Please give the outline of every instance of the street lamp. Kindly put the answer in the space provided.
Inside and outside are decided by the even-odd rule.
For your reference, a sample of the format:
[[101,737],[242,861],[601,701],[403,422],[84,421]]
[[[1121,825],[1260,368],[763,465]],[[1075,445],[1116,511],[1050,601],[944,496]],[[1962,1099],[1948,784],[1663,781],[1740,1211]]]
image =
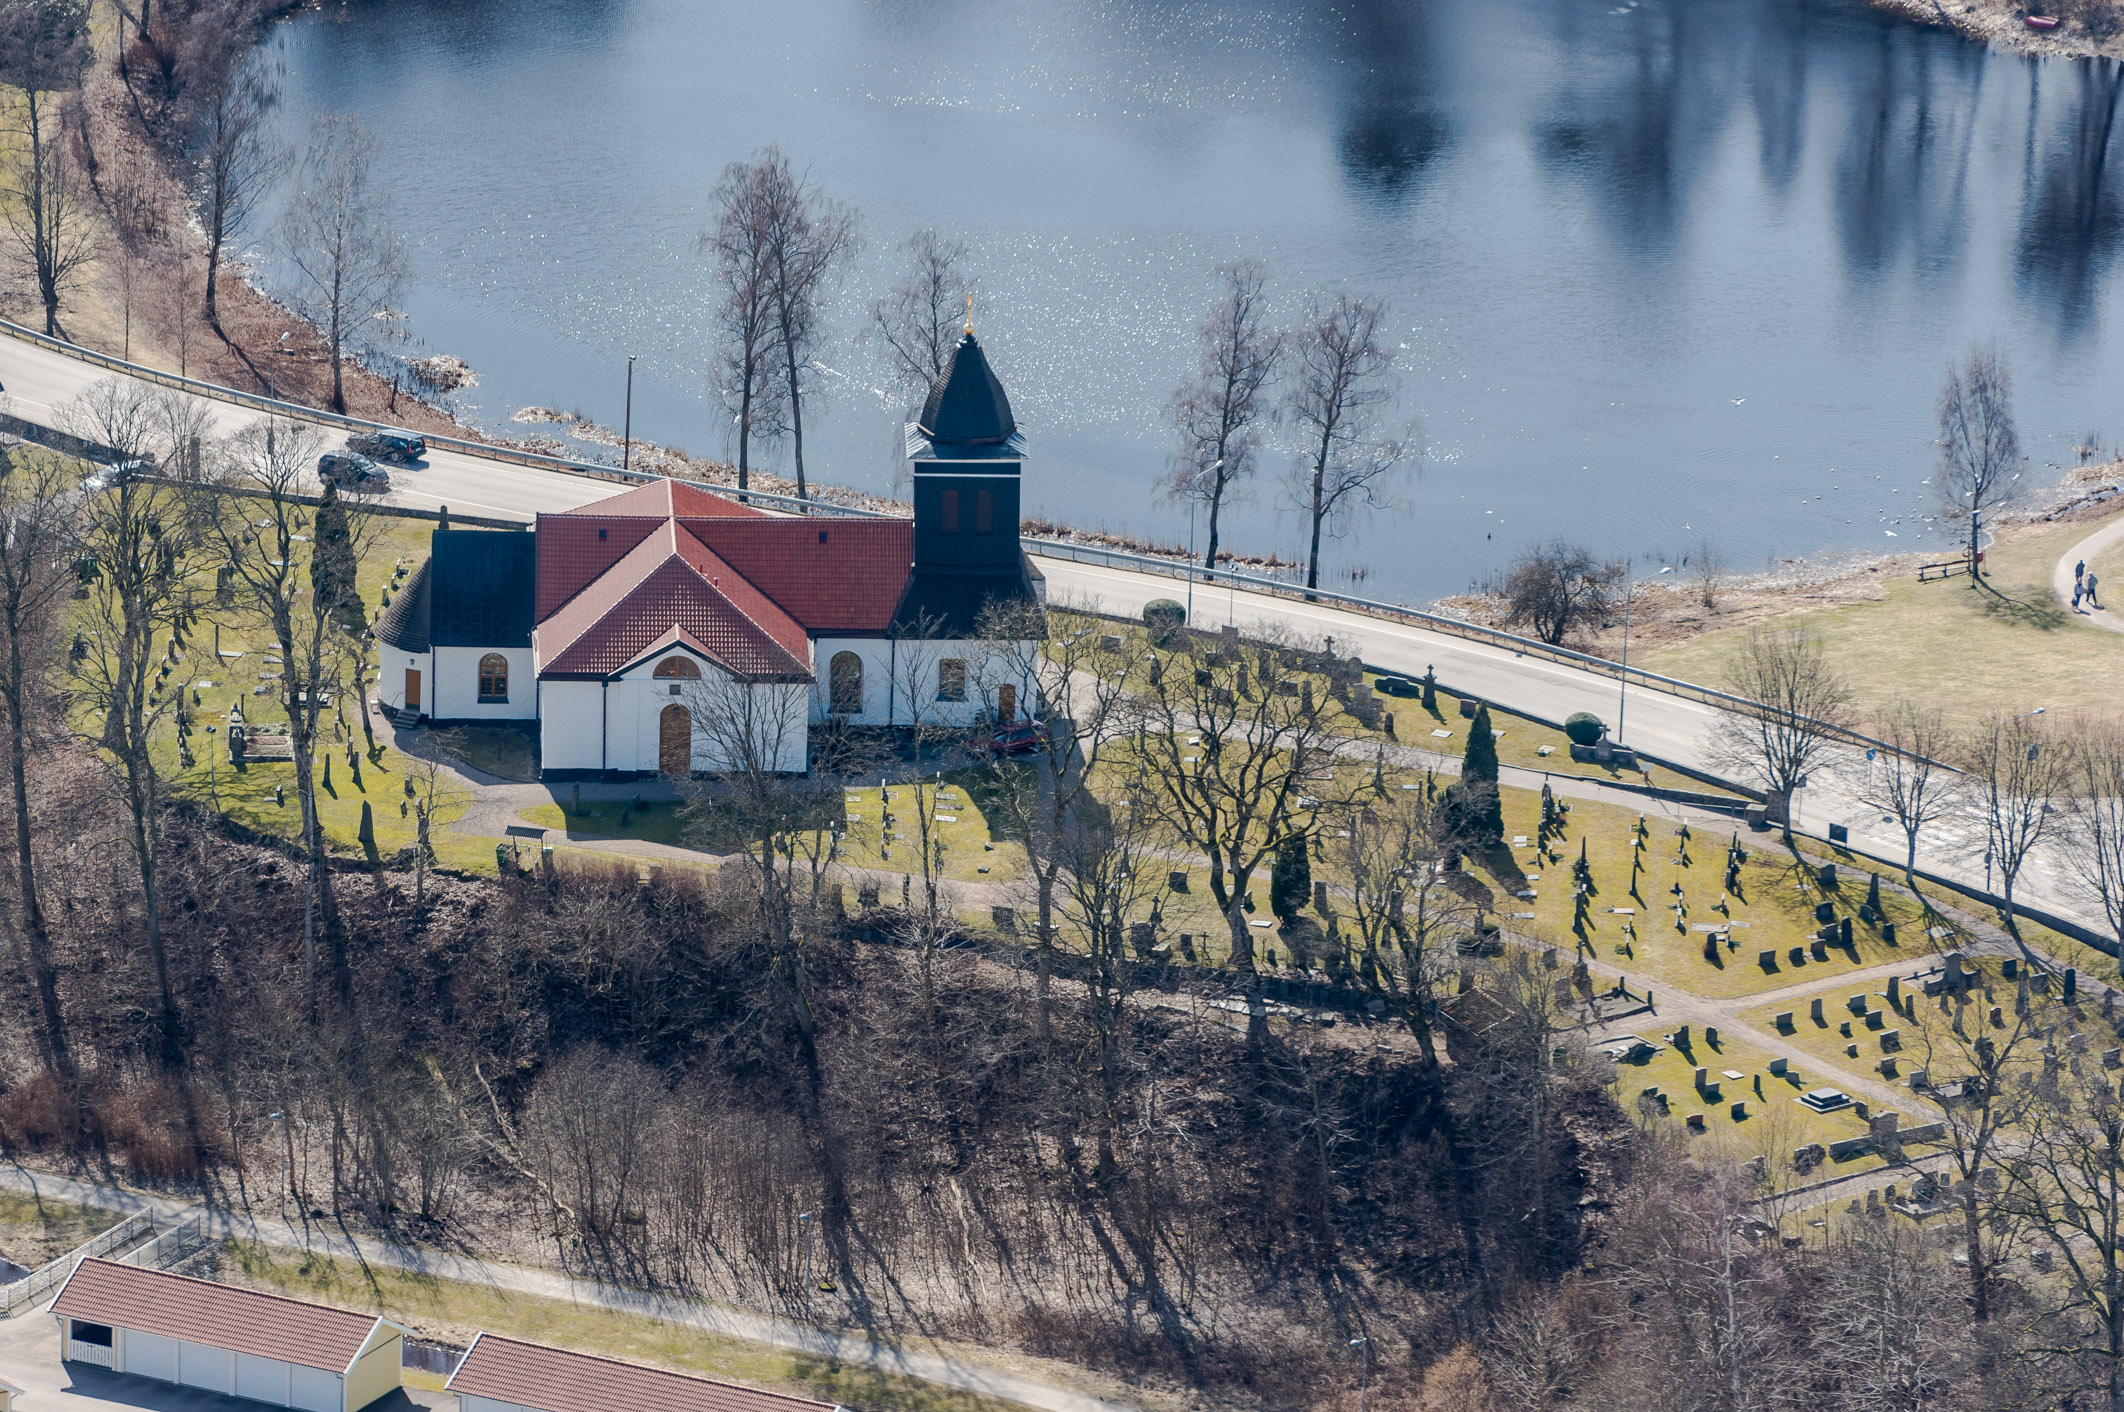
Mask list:
[[1360,1395],[1359,1412],[1364,1412],[1368,1385],[1368,1353],[1369,1339],[1361,1336],[1348,1341],[1348,1345],[1360,1352]]
[[801,1262],[803,1269],[802,1279],[807,1303],[811,1289],[811,1237],[813,1228],[812,1223],[816,1212],[805,1212],[798,1215],[802,1237],[802,1251]]
[[[1190,525],[1188,562],[1189,566],[1186,614],[1188,627],[1193,628],[1192,607],[1192,592],[1194,573],[1195,533],[1196,514],[1199,501],[1197,496],[1189,495]],[[1204,474],[1212,474],[1219,470],[1225,462],[1225,458],[1221,456],[1205,469]]]
[[629,467],[631,455],[631,398],[632,380],[636,355],[629,354],[627,368],[625,408],[623,426],[623,471]]
[[[1621,744],[1626,713],[1628,653],[1632,603],[1634,599],[1634,578],[1626,573],[1625,627],[1622,652],[1622,671],[1619,681],[1618,719],[1614,738],[1617,744]],[[1663,576],[1672,572],[1672,566],[1664,566],[1657,572]]]

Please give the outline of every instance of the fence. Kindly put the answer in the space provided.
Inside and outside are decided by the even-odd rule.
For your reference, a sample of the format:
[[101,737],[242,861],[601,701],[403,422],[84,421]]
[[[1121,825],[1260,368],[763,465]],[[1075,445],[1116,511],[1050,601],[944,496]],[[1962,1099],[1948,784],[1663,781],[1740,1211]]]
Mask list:
[[12,1315],[24,1305],[55,1289],[64,1282],[81,1260],[105,1255],[138,1240],[153,1229],[151,1218],[144,1215],[135,1215],[34,1271],[25,1279],[0,1287],[0,1315]]
[[453,1375],[466,1350],[449,1346],[419,1342],[406,1338],[402,1343],[402,1366],[448,1377]]
[[118,1257],[120,1263],[158,1270],[170,1268],[207,1244],[208,1238],[203,1217],[194,1215]]
[[[1240,587],[1281,597],[1321,602],[1446,633],[1725,708],[1759,713],[1764,707],[1745,698],[1440,614],[1326,589],[1309,589],[1273,578],[1049,539],[1028,539],[1030,550],[1046,557],[1118,567],[1134,572]],[[333,413],[169,373],[90,350],[0,318],[0,333],[127,376],[258,410],[356,431],[406,432],[401,428]],[[667,478],[660,475],[446,436],[426,435],[428,445],[533,468],[640,484]],[[883,511],[696,481],[724,497],[807,515],[824,512],[861,517],[886,517]],[[1840,728],[1827,732],[1849,743],[1879,749],[1894,749],[1878,739]]]

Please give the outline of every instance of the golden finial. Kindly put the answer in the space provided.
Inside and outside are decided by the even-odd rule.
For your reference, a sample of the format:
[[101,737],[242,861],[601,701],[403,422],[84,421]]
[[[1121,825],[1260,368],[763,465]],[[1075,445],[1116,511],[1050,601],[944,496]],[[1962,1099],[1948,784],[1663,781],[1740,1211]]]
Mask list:
[[974,298],[970,291],[967,296],[967,313],[964,331],[967,335],[972,335],[974,331],[973,318],[973,310]]

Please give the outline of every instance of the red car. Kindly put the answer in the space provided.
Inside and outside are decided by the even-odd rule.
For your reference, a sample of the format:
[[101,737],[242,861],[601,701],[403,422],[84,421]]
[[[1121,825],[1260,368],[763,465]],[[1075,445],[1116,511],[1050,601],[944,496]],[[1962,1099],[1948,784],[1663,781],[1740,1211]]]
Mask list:
[[974,739],[973,746],[976,750],[1003,756],[1020,756],[1038,752],[1047,746],[1046,732],[1037,723],[1021,721],[985,731]]

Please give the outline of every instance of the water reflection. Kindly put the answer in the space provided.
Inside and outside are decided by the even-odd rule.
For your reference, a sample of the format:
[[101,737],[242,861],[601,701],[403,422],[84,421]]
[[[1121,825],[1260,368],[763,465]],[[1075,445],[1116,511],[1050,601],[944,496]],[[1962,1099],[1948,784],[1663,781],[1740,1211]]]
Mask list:
[[[1998,338],[2020,365],[2023,437],[2033,448],[2091,425],[2124,375],[2124,344],[2103,338],[2123,217],[2110,168],[2124,70],[2013,59],[1839,0],[1502,0],[1456,9],[1416,0],[1032,0],[1005,6],[931,0],[354,0],[286,27],[291,132],[316,108],[353,106],[378,133],[385,183],[422,264],[409,309],[420,336],[478,367],[486,415],[556,401],[617,425],[626,354],[639,353],[635,431],[712,454],[722,429],[702,394],[707,351],[689,242],[716,170],[772,137],[864,216],[871,248],[850,278],[835,368],[850,389],[818,429],[819,458],[842,478],[883,489],[893,428],[857,325],[908,232],[932,224],[968,242],[1042,469],[1027,485],[1038,510],[1172,537],[1186,526],[1149,492],[1168,450],[1159,404],[1185,368],[1210,269],[1236,253],[1267,258],[1288,311],[1308,287],[1356,285],[1397,309],[1407,412],[1424,417],[1437,456],[1412,498],[1425,529],[1422,560],[1399,551],[1406,526],[1369,527],[1336,549],[1388,593],[1450,592],[1532,539],[1564,532],[1610,552],[1722,535],[1742,566],[1777,548],[1908,546],[1916,534],[1826,468],[1863,463],[1906,503],[1922,493],[1941,350]],[[1286,549],[1295,532],[1267,487],[1231,523],[1237,539]]]
[[2068,341],[2078,342],[2089,334],[2099,288],[2116,255],[2120,226],[2119,204],[2111,171],[2120,97],[2124,97],[2124,66],[2094,61],[2072,67],[2070,117],[2040,144],[2040,155],[2029,167],[2035,186],[2024,203],[2016,255],[2022,293],[2040,306]]

